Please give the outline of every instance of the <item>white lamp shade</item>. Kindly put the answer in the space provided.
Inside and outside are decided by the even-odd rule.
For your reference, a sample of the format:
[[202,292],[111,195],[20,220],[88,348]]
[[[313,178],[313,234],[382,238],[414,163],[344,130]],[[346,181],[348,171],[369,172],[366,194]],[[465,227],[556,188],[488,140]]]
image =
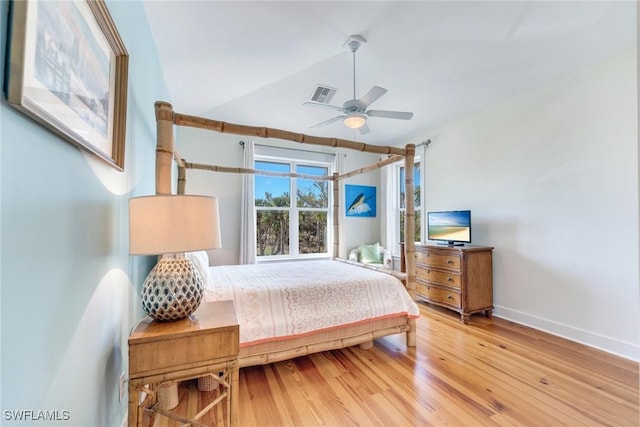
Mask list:
[[133,255],[154,255],[195,251],[221,247],[220,231],[217,198],[213,197],[189,195],[155,195],[133,198],[129,200],[129,252]]

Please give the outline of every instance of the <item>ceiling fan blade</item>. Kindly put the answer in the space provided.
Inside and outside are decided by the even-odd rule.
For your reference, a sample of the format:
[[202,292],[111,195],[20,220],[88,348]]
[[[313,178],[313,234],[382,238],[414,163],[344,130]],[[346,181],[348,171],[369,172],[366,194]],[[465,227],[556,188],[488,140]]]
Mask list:
[[369,105],[373,103],[387,92],[387,89],[377,86],[373,86],[360,100],[361,107],[366,109]]
[[310,127],[310,128],[314,128],[321,127],[325,126],[337,121],[342,120],[343,120],[345,116],[343,115],[339,116],[337,116],[325,121],[319,123],[315,125]]
[[413,117],[413,113],[411,112],[388,111],[382,110],[368,110],[365,114],[370,117],[379,117],[397,119],[405,120],[409,120]]
[[302,105],[308,105],[320,107],[323,107],[339,111],[343,111],[343,107],[340,107],[332,105],[326,104],[311,101],[307,101]]
[[360,134],[363,135],[367,134],[371,132],[371,130],[366,122],[365,124],[360,127],[359,130]]

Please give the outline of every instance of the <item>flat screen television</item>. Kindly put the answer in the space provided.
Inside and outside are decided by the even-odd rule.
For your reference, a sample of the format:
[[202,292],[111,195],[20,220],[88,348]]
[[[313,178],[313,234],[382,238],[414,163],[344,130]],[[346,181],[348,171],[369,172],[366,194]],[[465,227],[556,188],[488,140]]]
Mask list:
[[463,245],[466,243],[471,243],[471,214],[470,210],[465,210],[461,211],[453,211],[427,212],[427,236],[429,240],[443,242],[439,244],[456,245]]

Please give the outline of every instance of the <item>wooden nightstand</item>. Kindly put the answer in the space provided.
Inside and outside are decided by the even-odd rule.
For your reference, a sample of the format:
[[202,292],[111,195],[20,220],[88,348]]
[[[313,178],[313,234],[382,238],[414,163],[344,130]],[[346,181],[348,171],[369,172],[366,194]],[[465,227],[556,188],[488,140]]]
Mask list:
[[[220,301],[202,304],[194,314],[195,320],[188,318],[170,322],[157,322],[147,316],[134,327],[129,337],[129,404],[128,423],[129,427],[141,426],[143,410],[150,407],[156,412],[172,417],[172,414],[157,408],[157,390],[162,386],[211,374],[217,378],[223,388],[223,398],[220,402],[226,402],[227,425],[234,426],[237,420],[238,372],[239,327],[234,307],[233,301]],[[210,406],[186,421],[196,421],[219,402],[213,402]],[[184,423],[185,418],[175,417]],[[140,391],[146,394],[142,400]]]

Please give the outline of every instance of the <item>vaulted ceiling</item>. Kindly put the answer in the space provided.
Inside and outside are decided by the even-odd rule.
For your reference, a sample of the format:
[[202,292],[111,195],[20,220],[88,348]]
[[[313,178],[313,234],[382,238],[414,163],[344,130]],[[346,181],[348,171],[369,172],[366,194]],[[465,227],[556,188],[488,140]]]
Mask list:
[[[588,65],[636,45],[636,1],[630,1],[376,1],[256,1],[145,1],[145,7],[174,109],[178,112],[248,125],[273,127],[311,135],[352,139],[378,145],[406,143],[447,122],[522,91],[575,72]],[[409,111],[415,114],[410,121],[368,117],[371,132],[365,135],[344,126],[341,120],[317,129],[311,126],[341,114],[331,109],[304,105],[318,84],[338,89],[330,104],[338,106],[353,97],[353,55],[345,43],[351,34],[359,34],[368,41],[356,52],[356,97],[360,98],[375,84],[389,91],[371,105],[371,109]]]

